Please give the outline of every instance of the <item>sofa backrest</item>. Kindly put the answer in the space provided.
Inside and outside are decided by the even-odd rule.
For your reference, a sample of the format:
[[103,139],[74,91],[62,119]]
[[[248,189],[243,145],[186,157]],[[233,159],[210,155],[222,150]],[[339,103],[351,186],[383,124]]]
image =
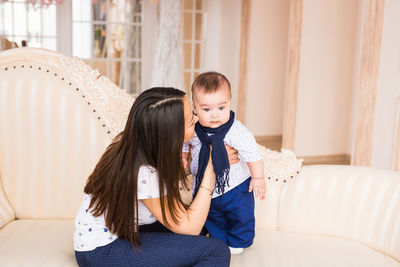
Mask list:
[[1,180],[6,197],[14,211],[16,219],[29,218],[51,219],[55,218],[73,219],[82,200],[83,188],[87,178],[107,146],[115,135],[122,130],[133,99],[109,80],[79,60],[41,49],[21,48],[0,52],[0,168]]
[[346,238],[357,241],[400,260],[400,172],[363,167],[351,166],[340,166],[316,165],[304,167],[300,176],[292,183],[286,184],[282,189],[279,203],[278,222],[278,230],[320,235],[326,235]]

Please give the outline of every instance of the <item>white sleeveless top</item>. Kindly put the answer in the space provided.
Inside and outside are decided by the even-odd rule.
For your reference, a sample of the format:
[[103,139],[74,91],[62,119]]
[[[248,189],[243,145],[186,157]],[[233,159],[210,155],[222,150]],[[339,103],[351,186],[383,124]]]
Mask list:
[[[94,217],[88,208],[91,200],[90,195],[84,194],[83,201],[75,219],[74,244],[74,249],[77,251],[90,251],[98,247],[106,245],[118,238],[115,234],[111,233],[105,224],[104,215]],[[147,166],[141,166],[138,175],[138,207],[139,225],[150,224],[156,222],[157,220],[147,208],[141,200],[142,199],[159,198],[159,184],[157,172],[153,167]]]

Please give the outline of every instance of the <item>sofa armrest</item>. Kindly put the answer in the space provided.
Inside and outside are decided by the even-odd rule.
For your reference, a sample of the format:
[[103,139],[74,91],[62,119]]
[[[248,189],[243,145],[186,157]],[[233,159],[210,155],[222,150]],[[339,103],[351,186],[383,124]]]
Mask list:
[[1,228],[5,225],[11,221],[15,219],[15,214],[11,206],[10,205],[4,190],[3,186],[1,172],[0,174],[0,228]]
[[266,198],[262,201],[256,200],[255,214],[256,220],[256,229],[277,230],[279,201],[280,199],[280,194],[284,185],[293,182],[300,173],[302,165],[303,159],[298,159],[293,151],[281,148],[281,152],[271,150],[259,145],[259,149],[261,153],[264,165],[264,174],[266,181]]

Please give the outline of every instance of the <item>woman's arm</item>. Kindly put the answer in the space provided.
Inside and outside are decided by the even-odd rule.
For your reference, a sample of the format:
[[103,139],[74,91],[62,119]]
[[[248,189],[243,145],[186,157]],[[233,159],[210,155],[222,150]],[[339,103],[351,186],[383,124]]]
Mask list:
[[[177,203],[177,215],[179,222],[175,223],[171,218],[168,207],[166,206],[166,218],[168,222],[167,225],[163,219],[160,198],[144,199],[142,201],[159,222],[161,223],[173,232],[181,234],[198,235],[202,229],[207,217],[211,201],[211,197],[215,182],[215,174],[212,165],[212,160],[210,158],[204,174],[203,180],[196,196],[187,210]],[[165,205],[169,205],[165,197]]]

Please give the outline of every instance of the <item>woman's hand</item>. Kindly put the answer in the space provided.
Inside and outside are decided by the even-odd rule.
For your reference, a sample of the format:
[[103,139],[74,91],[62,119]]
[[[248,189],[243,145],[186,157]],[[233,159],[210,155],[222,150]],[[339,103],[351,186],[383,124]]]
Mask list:
[[[210,152],[210,156],[199,191],[187,210],[182,207],[177,201],[176,204],[176,217],[179,218],[179,222],[174,222],[167,206],[165,210],[167,222],[163,219],[160,198],[143,199],[142,201],[156,219],[170,230],[176,233],[192,235],[198,235],[201,231],[207,218],[211,202],[211,198],[215,183],[215,174],[214,172]],[[165,205],[169,205],[169,204],[165,196],[164,201]]]
[[216,177],[213,169],[212,159],[211,156],[212,148],[210,145],[210,153],[208,163],[206,167],[201,185],[201,186],[205,187],[210,190],[213,191],[215,184]]
[[238,151],[232,147],[228,145],[225,145],[229,161],[229,164],[232,165],[238,162],[239,160],[238,155]]

